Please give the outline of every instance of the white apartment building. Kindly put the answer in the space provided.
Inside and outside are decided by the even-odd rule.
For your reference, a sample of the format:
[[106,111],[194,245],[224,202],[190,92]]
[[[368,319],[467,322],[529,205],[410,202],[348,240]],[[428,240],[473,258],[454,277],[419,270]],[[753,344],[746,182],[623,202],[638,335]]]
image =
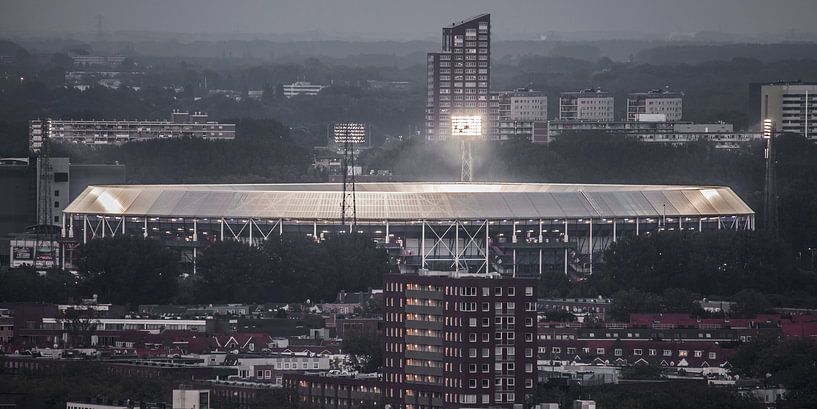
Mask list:
[[560,107],[559,120],[596,121],[614,121],[614,100],[613,96],[606,92],[596,89],[587,89],[576,92],[565,92],[560,94]]
[[799,134],[809,139],[817,139],[817,87],[817,83],[787,82],[768,84],[760,84],[759,100],[752,101],[759,109],[758,125],[766,119],[771,119],[775,125],[777,131],[782,132]]
[[663,115],[667,121],[679,121],[682,119],[683,107],[683,94],[679,92],[674,92],[667,89],[657,89],[646,92],[630,93],[627,98],[627,121],[637,121],[641,115]]

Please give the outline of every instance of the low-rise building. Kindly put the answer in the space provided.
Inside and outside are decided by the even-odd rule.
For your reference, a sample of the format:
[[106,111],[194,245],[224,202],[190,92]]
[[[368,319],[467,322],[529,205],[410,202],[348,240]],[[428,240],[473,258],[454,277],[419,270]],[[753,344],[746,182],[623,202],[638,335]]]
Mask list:
[[627,121],[638,121],[640,115],[661,115],[668,121],[681,121],[683,109],[683,93],[672,91],[667,88],[662,89],[656,89],[645,92],[630,93],[627,97]]
[[283,376],[284,387],[296,392],[299,399],[303,402],[310,403],[323,409],[350,409],[369,405],[377,408],[382,400],[383,383],[380,374],[335,375],[324,373],[287,374]]

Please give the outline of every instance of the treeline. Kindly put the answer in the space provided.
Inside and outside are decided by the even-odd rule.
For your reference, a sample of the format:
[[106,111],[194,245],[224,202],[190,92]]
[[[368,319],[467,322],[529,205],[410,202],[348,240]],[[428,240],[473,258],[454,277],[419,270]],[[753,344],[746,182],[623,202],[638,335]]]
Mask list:
[[333,301],[341,290],[358,291],[382,287],[382,275],[393,270],[393,266],[387,253],[364,234],[335,235],[318,244],[305,236],[285,234],[271,239],[259,248],[235,241],[217,242],[200,251],[196,266],[196,275],[180,277],[179,254],[155,240],[129,236],[95,239],[82,246],[76,260],[76,275],[55,270],[41,276],[28,267],[0,272],[0,300],[7,302],[74,302],[95,294],[104,302],[129,305],[179,303],[244,303]]
[[[697,302],[703,298],[735,301],[729,314],[736,317],[751,317],[759,313],[769,312],[775,307],[800,307],[817,308],[817,274],[810,258],[800,259],[782,242],[761,231],[743,231],[721,230],[700,232],[667,232],[623,238],[611,245],[604,253],[603,262],[587,281],[574,282],[559,272],[546,273],[541,277],[540,294],[546,297],[592,297],[600,295],[611,296],[614,300],[609,313],[616,320],[627,320],[631,313],[684,313],[699,316],[707,316]],[[559,320],[568,320],[572,317],[555,317]]]

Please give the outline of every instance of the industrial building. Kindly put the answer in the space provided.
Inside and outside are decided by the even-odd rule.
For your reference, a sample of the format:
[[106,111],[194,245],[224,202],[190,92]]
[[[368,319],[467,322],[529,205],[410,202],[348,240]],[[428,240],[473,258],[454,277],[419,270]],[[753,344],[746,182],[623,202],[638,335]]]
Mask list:
[[49,139],[53,142],[62,142],[89,145],[99,145],[120,144],[133,141],[187,137],[217,140],[229,140],[235,138],[235,124],[230,124],[208,121],[208,114],[200,112],[193,113],[173,111],[170,120],[80,120],[38,119],[30,121],[29,134],[30,148],[33,153],[39,152],[45,139]]
[[497,273],[477,274],[454,272],[437,272],[422,270],[416,274],[385,275],[384,280],[384,320],[385,324],[384,399],[396,408],[511,408],[524,403],[535,392],[536,376],[536,280],[504,277]]
[[[427,100],[425,116],[426,132],[428,140],[436,141],[449,139],[452,132],[451,115],[460,115],[479,116],[485,119],[481,122],[488,122],[489,110],[490,72],[490,14],[483,14],[442,28],[442,52],[427,53]],[[482,125],[480,138],[486,138],[489,127]]]
[[233,239],[257,245],[271,237],[283,234],[302,234],[318,240],[352,230],[366,233],[392,253],[406,272],[423,268],[438,270],[494,271],[520,276],[540,274],[544,271],[561,271],[565,273],[592,273],[593,266],[610,243],[623,237],[672,230],[754,229],[755,214],[729,187],[707,186],[539,184],[522,183],[358,183],[356,187],[357,224],[341,225],[342,184],[176,185],[126,185],[90,186],[65,209],[62,231],[66,241],[81,243],[97,238],[127,234],[155,238],[179,250],[189,258],[191,272],[197,252],[215,241]]

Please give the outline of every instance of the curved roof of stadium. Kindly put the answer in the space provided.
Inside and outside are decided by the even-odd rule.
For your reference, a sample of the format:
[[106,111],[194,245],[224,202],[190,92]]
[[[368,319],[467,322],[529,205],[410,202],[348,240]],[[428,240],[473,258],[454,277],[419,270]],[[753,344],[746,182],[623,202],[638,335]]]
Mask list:
[[[622,218],[673,216],[702,217],[749,215],[755,213],[728,187],[708,186],[557,184],[508,183],[357,183],[356,188],[357,220],[434,220]],[[89,186],[65,209],[65,213],[120,216],[223,218],[238,218],[322,220],[340,219],[340,206],[342,198],[342,185],[325,183],[302,184],[192,185],[127,185]]]

